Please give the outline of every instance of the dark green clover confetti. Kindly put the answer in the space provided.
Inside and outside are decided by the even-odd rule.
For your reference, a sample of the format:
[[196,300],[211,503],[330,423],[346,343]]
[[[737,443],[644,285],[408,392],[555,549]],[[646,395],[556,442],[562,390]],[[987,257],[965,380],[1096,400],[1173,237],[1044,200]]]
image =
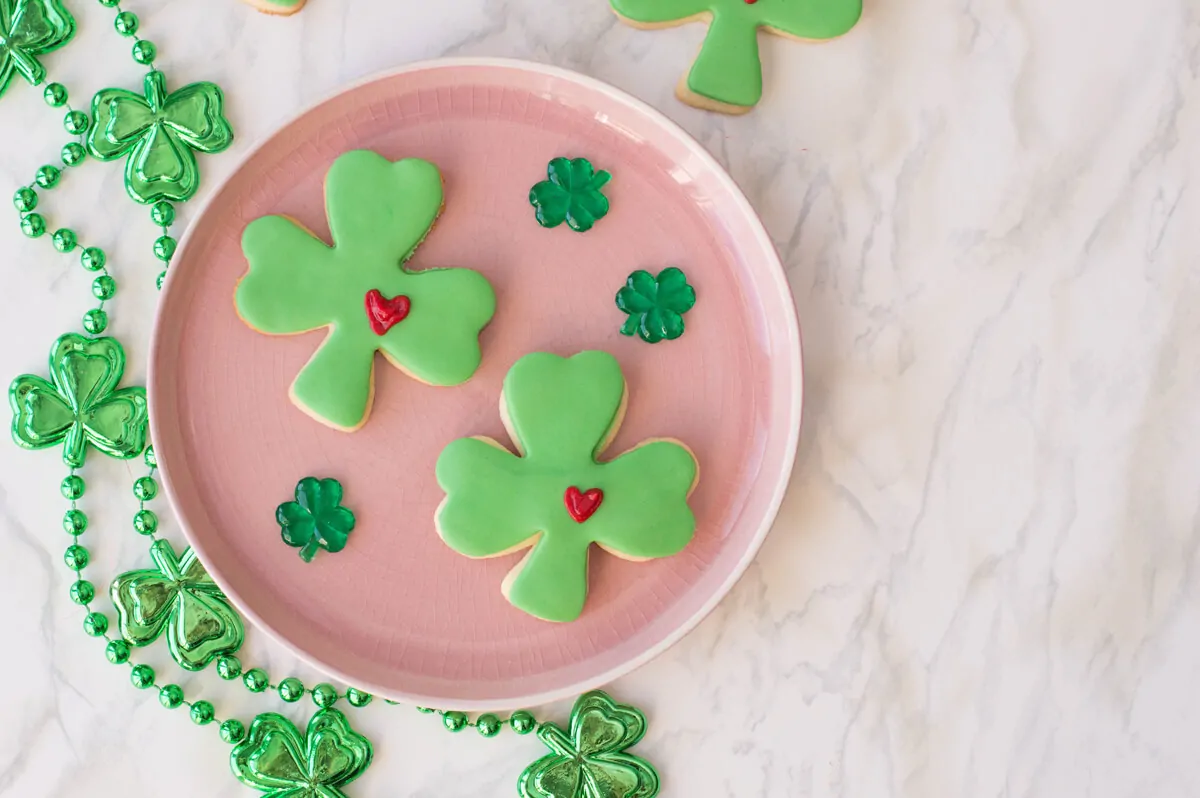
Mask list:
[[696,303],[695,289],[688,284],[685,274],[677,267],[670,267],[660,272],[656,277],[644,270],[638,270],[631,274],[616,296],[617,307],[629,316],[620,332],[628,337],[637,334],[645,341],[651,343],[679,338],[685,332],[685,323],[683,317]]
[[341,484],[337,480],[305,477],[296,485],[295,500],[280,505],[277,509],[276,518],[281,528],[282,538],[287,545],[300,548],[300,556],[306,562],[310,562],[320,548],[332,553],[345,549],[349,536],[355,525],[355,517],[349,509],[341,506],[343,492]]
[[609,202],[600,189],[611,180],[611,175],[605,171],[595,171],[593,165],[585,158],[571,159],[559,157],[550,161],[547,170],[548,180],[537,183],[530,192],[529,199],[536,211],[536,219],[543,227],[552,228],[566,222],[570,228],[578,232],[585,232],[609,212]]

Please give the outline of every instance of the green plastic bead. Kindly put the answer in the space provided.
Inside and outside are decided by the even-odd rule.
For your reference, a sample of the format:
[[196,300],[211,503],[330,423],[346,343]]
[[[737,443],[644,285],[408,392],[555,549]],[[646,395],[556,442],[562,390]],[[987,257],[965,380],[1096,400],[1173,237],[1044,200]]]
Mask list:
[[479,716],[476,722],[477,731],[485,738],[495,737],[502,730],[502,724],[499,718],[495,714],[488,713]]
[[159,522],[157,514],[150,510],[140,510],[135,514],[133,523],[135,531],[140,534],[149,536],[153,534],[158,530]]
[[77,536],[86,531],[88,524],[88,519],[86,515],[83,511],[74,508],[67,511],[64,515],[62,524],[64,530],[69,534]]
[[157,468],[158,465],[155,451],[153,445],[149,445],[146,449],[143,455],[143,459],[146,466],[152,469]]
[[346,699],[351,705],[357,708],[365,707],[372,701],[373,697],[371,694],[354,688],[348,688],[346,692]]
[[229,681],[238,678],[242,672],[242,666],[240,661],[236,656],[230,655],[223,655],[217,659],[216,668],[218,675],[224,680]]
[[126,11],[122,11],[114,18],[114,26],[117,32],[124,36],[132,36],[136,34],[139,26],[139,22],[137,17],[134,13]]
[[61,175],[61,171],[58,167],[51,165],[44,165],[39,167],[35,174],[35,181],[42,189],[50,189],[56,186],[60,179]]
[[13,201],[14,207],[20,212],[24,213],[35,209],[38,203],[38,196],[35,190],[29,187],[21,187],[14,192]]
[[255,668],[246,672],[243,678],[243,683],[248,690],[253,693],[260,693],[266,690],[269,685],[268,675],[261,669]]
[[78,580],[72,584],[69,590],[69,595],[73,602],[79,605],[87,605],[95,598],[95,589],[92,583],[86,580]]
[[215,711],[213,705],[207,701],[202,700],[193,703],[190,712],[190,717],[193,723],[203,726],[213,722],[215,715]]
[[164,201],[158,201],[151,208],[151,218],[153,223],[160,227],[169,227],[175,221],[175,211],[174,207],[170,202]]
[[60,228],[53,233],[52,238],[52,243],[56,250],[63,253],[67,253],[73,250],[77,244],[77,238],[75,232],[67,228]]
[[98,0],[100,5],[107,8],[111,8],[119,5],[120,0]]
[[29,213],[21,219],[21,229],[24,234],[31,238],[35,238],[39,237],[45,233],[46,227],[45,219],[39,213]]
[[304,695],[304,688],[303,684],[298,678],[292,677],[287,677],[278,685],[278,692],[281,699],[286,702],[293,703],[299,700]]
[[63,84],[56,82],[52,82],[45,87],[43,94],[44,101],[50,106],[55,108],[63,106],[66,102],[68,98],[68,92],[66,88]]
[[107,644],[105,655],[109,662],[117,665],[126,663],[129,659],[131,654],[131,647],[124,639],[113,639]]
[[221,739],[228,744],[237,744],[245,737],[246,731],[244,724],[234,718],[223,722],[219,727]]
[[532,714],[524,710],[520,710],[513,713],[509,722],[514,732],[520,735],[524,735],[533,731],[536,726],[536,720]]
[[158,238],[153,245],[153,250],[156,258],[167,263],[171,259],[177,248],[177,242],[173,237],[164,235]]
[[82,324],[85,330],[90,334],[97,335],[105,331],[108,325],[108,316],[106,312],[99,308],[89,310],[85,313],[82,320]]
[[82,162],[86,157],[86,151],[83,146],[76,142],[70,142],[63,146],[61,152],[61,160],[68,166],[75,166]]
[[137,689],[146,689],[154,685],[155,675],[154,670],[150,665],[140,664],[133,667],[130,676],[131,682]]
[[83,625],[85,633],[93,637],[98,637],[102,636],[108,631],[109,623],[108,619],[103,613],[93,612],[85,616]]
[[65,115],[63,124],[66,131],[72,135],[81,135],[87,131],[89,124],[88,116],[84,112],[76,110],[72,110]]
[[60,491],[64,498],[71,501],[77,500],[84,495],[86,484],[83,478],[77,475],[72,474],[64,478],[60,484]]
[[182,705],[184,698],[184,693],[181,687],[175,684],[167,684],[162,687],[159,692],[159,702],[164,708],[171,709],[175,709]]
[[115,295],[116,289],[116,282],[110,275],[100,275],[92,282],[92,293],[98,300],[105,301],[110,299]]
[[312,690],[312,698],[317,707],[324,708],[332,707],[338,700],[339,696],[335,688],[331,685],[327,683],[322,683],[315,686]]
[[81,254],[81,264],[87,271],[98,271],[104,268],[106,264],[107,258],[103,250],[97,247],[86,247]]
[[157,276],[156,281],[156,289],[161,290],[167,275],[167,272],[164,270]]
[[148,476],[137,479],[134,484],[133,489],[134,496],[140,501],[149,501],[154,499],[158,493],[158,484],[154,478]]
[[132,57],[138,64],[145,65],[150,65],[155,59],[157,55],[157,51],[156,47],[151,41],[145,40],[139,40],[133,46],[132,51]]
[[89,552],[85,547],[77,545],[72,545],[67,548],[64,554],[64,563],[72,570],[77,572],[85,569],[89,561]]
[[446,729],[451,732],[457,733],[467,726],[468,721],[467,717],[464,713],[457,711],[448,711],[443,714],[443,723]]

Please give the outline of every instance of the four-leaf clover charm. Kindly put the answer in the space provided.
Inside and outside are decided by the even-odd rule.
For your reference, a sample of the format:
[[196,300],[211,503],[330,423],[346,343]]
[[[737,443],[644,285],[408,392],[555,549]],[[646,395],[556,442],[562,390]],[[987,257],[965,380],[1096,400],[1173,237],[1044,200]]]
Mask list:
[[643,270],[635,271],[616,295],[616,306],[629,316],[620,332],[628,337],[637,334],[648,343],[677,339],[684,333],[685,327],[683,316],[694,306],[696,299],[695,289],[689,285],[683,272],[675,267],[666,268],[656,277]]
[[502,395],[503,420],[521,455],[488,438],[461,438],[450,443],[438,458],[436,476],[446,496],[437,513],[437,529],[447,544],[460,553],[475,558],[499,556],[532,546],[500,588],[514,606],[540,619],[563,622],[575,620],[583,610],[587,592],[590,544],[633,561],[674,556],[692,540],[696,522],[687,500],[698,479],[698,466],[690,450],[679,442],[661,438],[643,443],[607,462],[596,461],[614,435],[626,407],[626,384],[617,360],[605,351],[586,351],[566,359],[549,353],[534,353],[521,358],[506,375]]
[[190,548],[178,559],[169,543],[160,539],[151,546],[151,556],[156,568],[129,572],[116,577],[109,592],[118,612],[121,635],[134,646],[147,646],[159,638],[165,630],[171,656],[181,666],[190,671],[200,671],[217,657],[236,652],[244,641],[244,629],[241,619]]
[[252,722],[246,736],[232,751],[230,761],[232,772],[243,784],[259,791],[269,798],[346,798],[342,788],[362,775],[372,761],[373,749],[369,740],[353,730],[343,714],[331,707],[315,712],[309,722],[306,733],[302,733],[286,718],[274,713],[261,713]]
[[64,441],[64,462],[75,469],[83,465],[88,443],[112,457],[127,459],[139,455],[146,446],[147,406],[145,390],[141,387],[116,388],[123,374],[125,363],[124,351],[114,337],[88,338],[71,332],[60,337],[53,346],[49,361],[50,381],[30,374],[16,377],[9,389],[10,405],[14,414],[12,432],[15,442],[26,449],[41,449]]
[[566,222],[570,228],[578,232],[584,232],[591,229],[596,221],[604,217],[609,211],[609,201],[600,189],[612,179],[607,171],[595,171],[593,165],[585,158],[571,159],[560,157],[549,162],[547,170],[548,180],[537,183],[530,191],[529,200],[535,209],[537,221],[544,227],[551,228]]
[[126,156],[125,181],[127,192],[138,203],[149,204],[162,200],[185,201],[192,197],[199,187],[200,175],[194,151],[212,154],[226,149],[233,140],[233,132],[223,113],[223,97],[219,87],[209,82],[196,82],[168,94],[163,72],[151,71],[144,78],[144,97],[123,89],[103,89],[92,100],[93,125],[88,135],[87,148],[98,160],[107,161]]
[[36,56],[51,52],[69,41],[75,31],[75,20],[59,0],[0,0],[0,95],[6,90],[14,74],[19,74],[35,86],[44,80],[46,72]]
[[521,775],[517,786],[521,798],[652,798],[659,792],[659,778],[651,763],[626,751],[641,740],[646,730],[645,716],[634,707],[614,703],[604,692],[594,691],[580,697],[573,708],[568,732],[550,723],[543,723],[536,732],[539,738],[552,752],[532,764]]
[[346,546],[349,535],[355,525],[355,518],[352,512],[341,505],[343,492],[341,484],[337,480],[306,477],[296,485],[295,501],[283,503],[277,508],[276,519],[280,526],[283,541],[289,545],[300,549],[300,556],[306,563],[311,561],[320,548],[332,553],[340,551]]

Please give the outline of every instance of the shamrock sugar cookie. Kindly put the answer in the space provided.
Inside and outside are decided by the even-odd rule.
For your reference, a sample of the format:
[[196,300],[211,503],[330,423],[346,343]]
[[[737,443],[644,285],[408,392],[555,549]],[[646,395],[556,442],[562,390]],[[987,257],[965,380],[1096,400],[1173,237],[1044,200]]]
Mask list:
[[495,297],[491,285],[480,273],[459,267],[411,272],[402,267],[432,228],[443,207],[443,185],[437,166],[417,158],[392,162],[375,153],[361,150],[345,153],[334,162],[325,180],[326,208],[333,240],[332,248],[287,217],[268,215],[247,225],[241,244],[250,269],[238,284],[234,300],[238,314],[251,328],[269,335],[290,335],[328,327],[328,336],[293,382],[289,393],[295,405],[315,419],[339,430],[352,431],[365,424],[373,401],[375,352],[379,352],[395,367],[427,385],[454,386],[472,377],[482,359],[477,337],[494,315]]
[[519,454],[488,438],[462,438],[449,443],[437,460],[436,475],[446,495],[435,516],[439,534],[451,548],[471,558],[489,558],[531,548],[501,584],[504,595],[516,608],[547,621],[572,621],[581,614],[587,594],[588,558],[592,543],[621,558],[637,561],[666,557],[680,552],[694,537],[695,519],[687,501],[698,480],[698,464],[689,448],[670,439],[651,439],[608,461],[597,461],[623,420],[627,396],[625,380],[616,359],[603,351],[585,351],[567,359],[544,352],[525,356],[507,372],[501,398],[501,415]]
[[760,29],[799,41],[819,41],[835,38],[849,31],[862,15],[862,0],[610,0],[613,10],[624,21],[636,27],[647,29],[671,27],[694,21],[709,21],[710,27],[703,45],[689,72],[680,80],[676,95],[684,102],[703,109],[734,114],[745,113],[758,103],[762,94],[762,70],[756,33]]

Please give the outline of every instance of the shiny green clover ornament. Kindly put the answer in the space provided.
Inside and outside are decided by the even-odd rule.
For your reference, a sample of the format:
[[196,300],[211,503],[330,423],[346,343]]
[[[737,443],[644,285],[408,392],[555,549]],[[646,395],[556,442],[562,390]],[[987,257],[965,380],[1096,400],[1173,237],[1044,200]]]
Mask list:
[[695,289],[689,285],[683,272],[675,267],[668,267],[655,276],[644,270],[634,271],[616,296],[617,307],[629,316],[619,332],[626,336],[639,335],[647,343],[678,339],[685,331],[684,316],[696,303]]
[[230,761],[232,772],[242,783],[272,798],[346,798],[342,788],[362,775],[372,761],[373,749],[369,740],[353,730],[343,714],[331,707],[316,712],[309,721],[306,733],[301,733],[291,721],[275,713],[260,714],[254,719],[245,738],[232,751]]
[[179,559],[169,543],[160,539],[151,546],[150,552],[155,568],[128,572],[117,577],[111,585],[110,595],[118,613],[120,630],[123,637],[135,646],[148,646],[165,632],[171,657],[182,667],[190,671],[200,671],[217,657],[237,652],[244,640],[244,628],[241,619],[190,548]]
[[18,73],[33,85],[41,83],[46,75],[45,69],[36,57],[55,50],[69,41],[75,30],[75,20],[59,0],[0,0],[0,95],[6,90],[13,76]]
[[332,553],[344,549],[348,541],[348,537],[355,525],[355,517],[349,509],[341,506],[343,492],[341,484],[336,480],[305,477],[296,485],[295,500],[280,505],[276,512],[276,518],[281,528],[282,539],[288,545],[300,549],[300,558],[310,563],[320,548]]
[[50,381],[34,375],[19,375],[9,388],[10,405],[14,414],[12,432],[15,442],[26,449],[39,449],[64,442],[64,462],[74,469],[83,465],[88,444],[111,456],[126,459],[139,455],[146,446],[147,408],[145,389],[141,387],[116,388],[124,372],[125,354],[115,338],[88,338],[72,332],[58,338],[51,351],[49,361]]
[[233,140],[232,129],[223,115],[223,97],[218,85],[206,82],[192,83],[168,95],[164,73],[152,70],[144,78],[144,97],[123,89],[103,89],[92,100],[93,125],[87,139],[88,150],[99,160],[108,161],[127,156],[125,179],[126,190],[137,203],[149,204],[162,200],[184,201],[192,197],[199,187],[200,175],[194,151],[211,154],[225,150]]
[[552,752],[528,766],[519,779],[518,790],[521,798],[652,798],[659,792],[659,777],[651,763],[626,751],[641,740],[646,730],[646,718],[637,708],[615,703],[602,691],[593,691],[578,698],[571,714],[569,732],[549,723],[542,723],[536,735]]
[[549,162],[547,170],[548,180],[537,183],[530,191],[529,200],[536,212],[537,221],[544,227],[551,228],[566,222],[570,228],[578,232],[585,232],[609,212],[609,201],[601,191],[602,187],[610,181],[611,175],[605,171],[595,171],[593,165],[585,158],[571,159],[560,157]]

